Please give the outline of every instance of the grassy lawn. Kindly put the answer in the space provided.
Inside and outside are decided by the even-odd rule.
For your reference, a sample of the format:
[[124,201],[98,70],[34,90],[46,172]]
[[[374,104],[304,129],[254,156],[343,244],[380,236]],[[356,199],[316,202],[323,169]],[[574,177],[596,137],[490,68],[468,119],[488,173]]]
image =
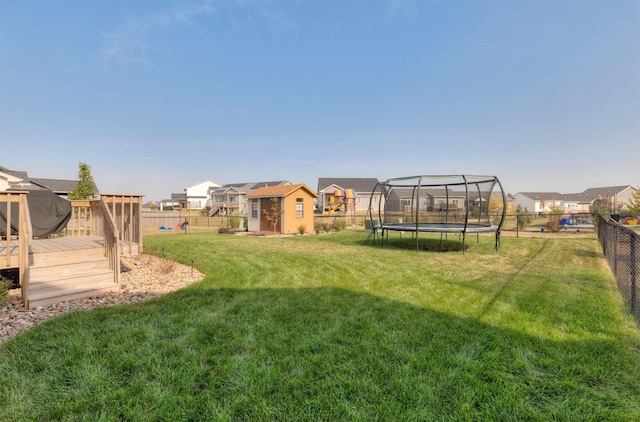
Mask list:
[[72,313],[49,321],[0,345],[0,420],[575,420],[640,421],[640,331],[625,308],[595,238],[503,238],[501,249],[495,253],[491,236],[467,239],[467,252],[434,253],[362,244],[367,234],[361,231],[344,231],[324,236],[261,238],[201,233],[146,236],[145,248],[196,266],[207,275],[201,283],[147,303]]

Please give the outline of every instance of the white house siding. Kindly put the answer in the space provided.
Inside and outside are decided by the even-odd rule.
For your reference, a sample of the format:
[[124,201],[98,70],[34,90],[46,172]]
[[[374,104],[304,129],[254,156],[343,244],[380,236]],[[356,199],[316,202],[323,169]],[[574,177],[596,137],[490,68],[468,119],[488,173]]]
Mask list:
[[209,193],[210,189],[214,188],[218,188],[221,186],[211,181],[207,181],[185,188],[185,192],[192,209],[202,209],[205,205],[209,197]]
[[618,194],[616,200],[618,207],[624,210],[637,190],[631,186],[628,187]]
[[540,212],[539,207],[539,203],[533,199],[521,194],[514,194],[512,202],[514,206],[520,205],[525,212]]

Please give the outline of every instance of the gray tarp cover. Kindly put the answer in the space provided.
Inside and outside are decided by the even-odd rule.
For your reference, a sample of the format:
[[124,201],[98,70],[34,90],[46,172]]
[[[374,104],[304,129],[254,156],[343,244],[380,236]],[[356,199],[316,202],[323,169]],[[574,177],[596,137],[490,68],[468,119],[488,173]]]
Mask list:
[[[50,190],[28,190],[27,199],[33,233],[33,237],[42,238],[64,229],[71,216],[71,203],[67,200],[58,196]],[[0,203],[0,235],[6,236],[7,207],[5,203]],[[13,233],[17,233],[19,227],[18,204],[12,204],[11,229]]]

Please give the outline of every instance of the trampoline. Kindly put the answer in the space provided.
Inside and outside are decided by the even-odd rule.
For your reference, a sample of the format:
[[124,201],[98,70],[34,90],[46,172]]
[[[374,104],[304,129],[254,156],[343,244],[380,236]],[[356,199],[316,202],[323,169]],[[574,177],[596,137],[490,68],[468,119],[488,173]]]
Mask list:
[[370,241],[384,245],[390,231],[403,233],[408,232],[416,239],[416,250],[419,250],[419,233],[441,233],[441,237],[451,234],[461,235],[464,254],[466,234],[495,233],[495,250],[499,248],[501,230],[506,212],[506,197],[500,181],[494,176],[468,175],[421,175],[390,179],[377,184],[371,197],[369,207],[369,218],[371,230],[364,244]]

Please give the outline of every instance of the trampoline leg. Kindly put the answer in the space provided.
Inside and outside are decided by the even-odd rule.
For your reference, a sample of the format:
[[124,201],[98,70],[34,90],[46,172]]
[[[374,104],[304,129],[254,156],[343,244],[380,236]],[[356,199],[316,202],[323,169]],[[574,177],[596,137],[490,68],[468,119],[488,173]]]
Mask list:
[[[374,228],[369,234],[364,243],[364,245],[367,245],[372,238],[373,237],[375,239],[375,230]],[[374,239],[374,243],[375,241]]]
[[464,255],[465,253],[465,241],[466,237],[465,233],[462,233],[462,241],[463,247],[462,251]]

